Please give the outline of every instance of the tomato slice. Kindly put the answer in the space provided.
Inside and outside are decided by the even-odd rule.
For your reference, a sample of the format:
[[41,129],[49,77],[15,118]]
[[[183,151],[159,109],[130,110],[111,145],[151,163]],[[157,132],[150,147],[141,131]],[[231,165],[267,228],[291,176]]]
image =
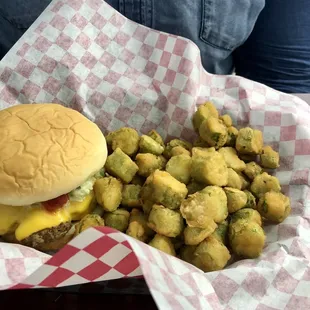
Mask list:
[[53,199],[43,202],[42,203],[42,204],[47,211],[51,212],[55,211],[60,208],[64,206],[68,201],[69,200],[69,196],[70,195],[66,194]]

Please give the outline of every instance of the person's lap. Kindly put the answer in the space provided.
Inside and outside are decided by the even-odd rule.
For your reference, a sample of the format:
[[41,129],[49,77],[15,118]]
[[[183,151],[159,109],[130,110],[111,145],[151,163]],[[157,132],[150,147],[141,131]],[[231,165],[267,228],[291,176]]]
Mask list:
[[247,78],[263,83],[281,91],[292,93],[310,93],[310,4],[308,0],[270,0],[266,2],[266,6],[260,15],[253,31],[247,42],[234,52],[234,60],[236,68],[236,73]]
[[[263,83],[282,91],[298,93],[310,92],[310,20],[306,11],[310,9],[307,4],[307,0],[269,0],[260,15],[253,31],[249,38],[257,17],[264,5],[265,0],[206,0],[202,1],[184,0],[180,1],[164,0],[106,0],[110,5],[132,20],[152,28],[182,36],[191,39],[200,49],[204,66],[209,73],[222,74],[231,74],[235,64],[237,74]],[[0,0],[0,59],[18,39],[48,4],[51,0],[10,0],[10,6],[6,0]]]

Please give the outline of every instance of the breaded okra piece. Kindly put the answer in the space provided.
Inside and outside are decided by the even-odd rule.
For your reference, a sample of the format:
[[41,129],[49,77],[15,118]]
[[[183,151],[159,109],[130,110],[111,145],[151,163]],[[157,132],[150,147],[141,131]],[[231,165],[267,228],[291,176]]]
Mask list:
[[91,227],[105,226],[104,220],[98,215],[96,214],[89,214],[85,216],[75,225],[75,236],[81,233],[85,230]]
[[116,210],[119,206],[121,202],[122,198],[122,190],[123,186],[121,182],[117,179],[113,177],[106,177],[96,180],[96,181],[94,185],[94,190],[97,202],[105,211],[107,211],[111,212]]
[[235,149],[231,147],[224,147],[220,149],[219,150],[218,152],[223,155],[224,158],[228,168],[232,168],[233,169],[237,172],[241,172],[246,168],[246,164],[241,160],[239,158]]
[[256,176],[262,173],[263,173],[263,169],[255,162],[253,161],[248,163],[247,163],[245,168],[244,173],[252,182]]
[[138,175],[145,177],[147,177],[151,174],[156,170],[161,170],[165,168],[167,161],[163,156],[157,156],[153,154],[147,153],[138,153],[136,157],[136,163],[139,168],[138,173]]
[[164,151],[164,147],[157,142],[149,136],[145,135],[142,135],[140,139],[139,146],[139,152],[142,153],[150,153],[156,155],[161,155]]
[[222,120],[226,127],[231,127],[233,123],[231,116],[227,114],[220,116],[221,121]]
[[258,211],[264,218],[273,222],[280,223],[284,221],[287,218],[291,211],[290,201],[289,197],[288,197],[283,194],[279,192],[269,191],[264,194],[260,199],[258,203],[257,208]]
[[238,129],[232,126],[230,127],[228,127],[227,130],[228,134],[227,138],[226,145],[227,146],[235,147],[237,137],[239,132]]
[[105,166],[106,169],[109,174],[120,179],[125,183],[130,183],[135,175],[139,169],[137,165],[132,161],[130,157],[123,152],[120,148],[116,148],[114,152],[110,155],[107,158]]
[[270,169],[275,169],[279,167],[279,159],[280,161],[279,153],[273,150],[271,146],[264,146],[260,155],[260,158],[262,167]]
[[166,171],[170,174],[176,179],[182,183],[187,184],[189,183],[191,175],[191,169],[192,159],[190,156],[186,155],[179,155],[171,157],[166,166]]
[[147,222],[147,217],[143,212],[135,208],[131,210],[129,221],[129,225],[127,229],[126,234],[134,238],[143,242],[145,242],[154,235],[154,231],[148,227]]
[[104,213],[104,217],[105,225],[109,227],[113,228],[119,231],[124,232],[127,230],[129,224],[129,220],[130,214],[127,210],[123,209],[120,208],[112,212],[108,212]]
[[228,172],[226,163],[222,154],[221,154],[216,151],[212,152],[207,152],[201,156],[199,155],[192,157],[192,164],[191,177],[197,182],[209,185],[226,186],[228,181]]
[[217,186],[208,186],[201,191],[189,196],[187,199],[182,202],[180,209],[181,213],[183,217],[187,222],[188,226],[201,228],[204,229],[214,226],[213,222],[219,223],[226,219],[228,215],[227,202],[227,198],[223,189]]
[[155,204],[160,204],[170,209],[177,209],[180,207],[181,203],[186,196],[188,192],[185,184],[180,182],[170,175],[168,172],[156,170],[155,172],[148,177],[141,191],[141,197],[144,203],[146,201],[151,201]]
[[184,241],[186,245],[197,245],[200,243],[214,232],[217,226],[213,221],[212,225],[204,229],[200,228],[187,226],[184,230]]
[[141,189],[142,188],[140,185],[128,184],[129,185],[124,185],[122,193],[122,200],[121,204],[126,207],[131,207],[129,208],[136,207],[141,207],[140,195]]
[[246,206],[247,200],[247,194],[242,191],[234,188],[226,187],[225,186],[224,190],[226,194],[227,198],[227,202],[228,208],[229,213],[233,213]]
[[221,270],[226,266],[231,257],[229,251],[225,245],[217,239],[212,236],[210,236],[200,243],[195,250],[193,256],[194,256],[193,263],[196,267],[206,272]]
[[233,252],[239,256],[247,258],[255,258],[259,257],[264,247],[266,238],[263,228],[255,221],[239,220],[234,223],[229,225],[229,231],[228,235],[230,243],[231,249],[232,247]]
[[157,249],[166,253],[167,254],[174,256],[176,256],[176,253],[171,238],[158,234],[156,234],[153,239],[149,242],[149,245]]
[[236,142],[236,148],[239,153],[242,154],[257,155],[261,153],[263,146],[263,135],[261,131],[247,127],[239,130],[238,136]]
[[251,191],[258,199],[262,196],[267,192],[272,191],[279,192],[281,191],[281,187],[279,181],[276,177],[272,176],[265,172],[264,173],[257,175],[254,179],[251,185]]
[[140,137],[139,136],[136,130],[132,128],[125,127],[108,134],[107,139],[107,144],[111,146],[112,150],[114,151],[118,148],[119,148],[126,154],[130,156],[134,155],[138,150]]
[[179,155],[186,155],[191,156],[191,152],[184,148],[185,147],[179,146],[175,146],[177,147],[172,148],[171,153],[171,157]]
[[258,211],[250,208],[243,208],[234,213],[231,218],[231,222],[229,223],[233,224],[240,220],[245,220],[249,222],[251,221],[256,223],[261,226],[262,226],[262,220],[261,216]]
[[159,133],[155,130],[151,130],[147,135],[152,138],[152,139],[158,143],[162,146],[164,147],[164,142],[162,138]]
[[181,215],[178,211],[171,210],[161,205],[153,205],[153,206],[148,218],[148,226],[153,230],[159,234],[169,237],[176,237],[183,232],[184,226],[183,219]]
[[172,156],[172,151],[174,148],[179,146],[184,148],[189,151],[191,151],[192,147],[191,143],[188,142],[183,140],[177,139],[173,139],[167,144],[165,150],[163,154],[166,157],[164,158],[170,159]]
[[194,113],[193,118],[193,125],[194,129],[198,132],[201,124],[202,124],[203,121],[207,119],[211,116],[217,118],[219,117],[219,114],[215,106],[210,102],[206,102],[198,107],[197,111]]
[[203,140],[205,140],[210,146],[214,146],[217,149],[225,145],[227,141],[228,133],[227,128],[220,119],[213,117],[209,117],[208,119],[204,120],[200,126],[199,131],[199,133]]

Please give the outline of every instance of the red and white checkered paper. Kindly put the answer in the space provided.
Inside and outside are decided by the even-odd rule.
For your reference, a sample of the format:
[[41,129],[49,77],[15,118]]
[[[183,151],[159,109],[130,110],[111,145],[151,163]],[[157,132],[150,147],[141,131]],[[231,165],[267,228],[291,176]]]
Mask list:
[[129,21],[101,0],[55,0],[46,10],[23,37],[0,63],[0,107],[4,108],[18,103],[41,102],[57,102],[78,110],[95,122],[106,132],[125,126],[135,127],[141,134],[156,128],[164,138],[180,137],[190,141],[194,136],[190,119],[198,103],[210,100],[224,113],[229,113],[239,125],[249,125],[263,130],[266,143],[272,145],[281,154],[281,166],[276,173],[280,180],[284,191],[292,199],[292,213],[283,224],[266,226],[267,244],[260,258],[236,262],[222,271],[205,274],[194,267],[109,228],[87,230],[52,257],[23,246],[0,243],[0,289],[57,287],[127,277],[143,275],[159,309],[310,309],[310,153],[310,109],[305,102],[295,97],[281,93],[260,84],[235,76],[219,76],[209,74],[202,68],[199,51],[195,45],[186,39],[155,31]]

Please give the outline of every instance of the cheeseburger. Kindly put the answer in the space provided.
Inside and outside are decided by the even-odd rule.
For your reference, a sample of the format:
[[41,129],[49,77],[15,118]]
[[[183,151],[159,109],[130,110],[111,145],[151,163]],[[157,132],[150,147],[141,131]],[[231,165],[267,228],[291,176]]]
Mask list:
[[70,240],[74,233],[74,223],[93,210],[95,206],[95,199],[93,191],[93,186],[97,178],[101,177],[103,167],[107,157],[107,147],[105,138],[100,129],[92,122],[77,111],[55,104],[23,104],[0,110],[0,236],[7,241],[20,243],[44,251],[57,250]]

